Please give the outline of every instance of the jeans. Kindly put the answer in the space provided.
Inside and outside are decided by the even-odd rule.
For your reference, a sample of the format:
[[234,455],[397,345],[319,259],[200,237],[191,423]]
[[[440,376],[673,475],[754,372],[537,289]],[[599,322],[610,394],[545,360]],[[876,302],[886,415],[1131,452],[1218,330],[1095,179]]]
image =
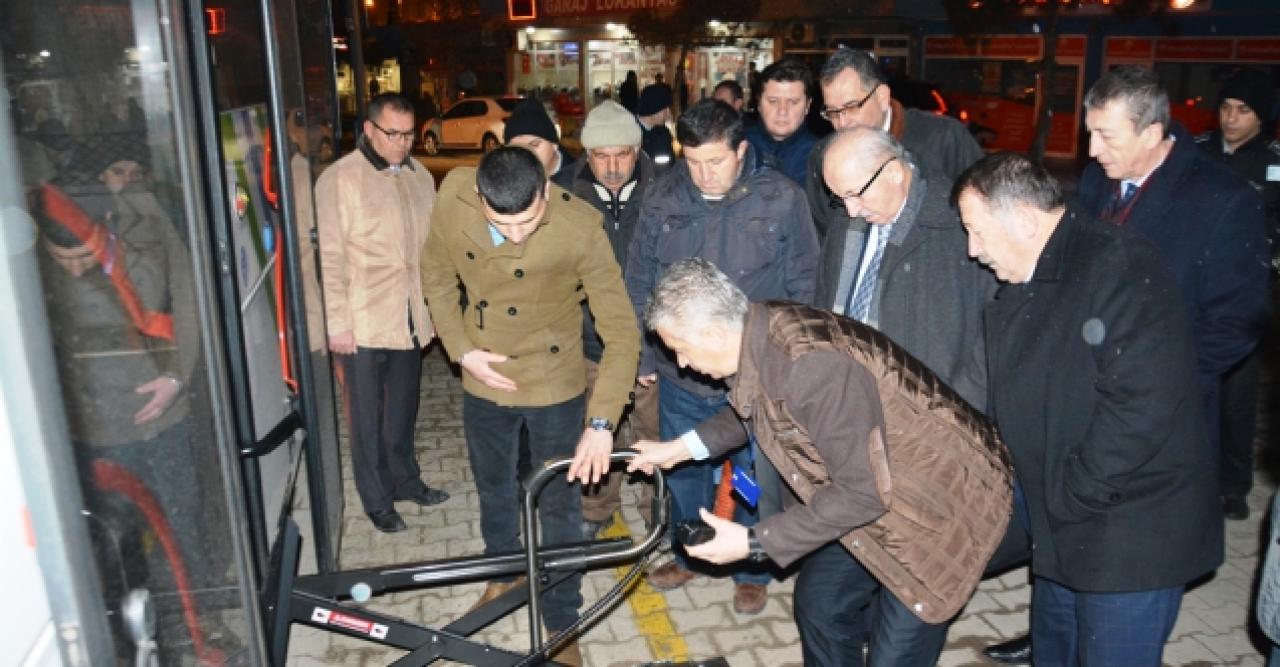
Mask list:
[[425,489],[415,451],[415,425],[420,399],[421,351],[417,349],[400,350],[360,347],[355,354],[335,355],[342,366],[344,403],[348,420],[354,481],[365,513],[379,513],[393,510],[393,501],[413,495]]
[[[716,487],[720,480],[723,462],[727,459],[738,469],[752,471],[750,448],[745,446],[735,450],[729,455],[701,461],[688,461],[677,466],[667,473],[666,481],[671,498],[671,527],[680,521],[699,518],[698,509],[705,507],[710,511],[714,504]],[[659,376],[659,425],[662,441],[672,440],[687,432],[728,405],[727,395],[710,398],[698,396]],[[737,563],[725,567],[723,571],[732,573],[733,580],[738,583],[767,584],[772,578],[765,566]],[[757,513],[745,505],[735,494],[736,507],[734,521],[748,527],[755,525],[758,519]],[[676,559],[682,568],[693,569],[680,549],[676,549]],[[719,569],[700,563],[696,569],[719,574]],[[744,431],[743,440],[745,445],[747,439]]]
[[[815,666],[931,667],[936,664],[945,644],[948,624],[927,624],[912,613],[838,542],[832,542],[809,554],[802,562],[794,591],[794,613],[801,640],[804,665]],[[869,630],[870,654],[864,664],[863,641]]]
[[[584,430],[585,401],[582,395],[560,404],[534,407],[504,406],[464,393],[463,420],[471,468],[480,499],[481,529],[486,555],[523,551],[520,536],[520,486],[517,473],[521,429],[527,429],[530,464],[538,467],[546,461],[572,457]],[[541,546],[548,546],[583,541],[580,488],[555,478],[546,485],[536,499],[541,527]],[[550,631],[562,631],[576,621],[581,603],[581,576],[578,572],[542,594],[544,622]]]
[[1183,586],[1145,591],[1121,593],[1093,593],[1076,591],[1046,578],[1034,577],[1033,587],[1031,633],[1036,667],[1160,667],[1164,645],[1175,624],[1184,590]]

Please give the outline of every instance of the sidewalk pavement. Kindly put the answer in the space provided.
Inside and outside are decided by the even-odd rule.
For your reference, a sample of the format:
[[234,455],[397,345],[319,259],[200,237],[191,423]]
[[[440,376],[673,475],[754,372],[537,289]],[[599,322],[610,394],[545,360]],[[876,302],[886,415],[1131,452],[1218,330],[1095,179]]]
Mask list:
[[[659,660],[685,661],[723,657],[734,667],[801,665],[798,635],[792,619],[792,580],[771,584],[769,602],[758,616],[739,616],[732,611],[732,582],[701,577],[676,590],[659,594],[643,583],[579,640],[587,666],[624,667]],[[426,356],[417,432],[418,455],[426,482],[452,494],[448,502],[428,509],[405,503],[398,505],[409,530],[389,535],[376,532],[360,510],[349,467],[344,470],[347,498],[341,561],[345,569],[476,555],[482,552],[477,494],[471,477],[462,430],[460,384],[437,345]],[[1260,473],[1249,503],[1253,512],[1248,520],[1226,524],[1226,562],[1211,578],[1189,590],[1165,654],[1165,664],[1174,667],[1263,666],[1265,661],[1250,631],[1250,607],[1258,569],[1261,522],[1275,484]],[[1030,595],[1026,568],[984,582],[950,631],[940,665],[947,667],[990,665],[979,653],[985,645],[1025,633]],[[291,634],[289,664],[304,667],[323,665],[387,666],[404,653],[354,639],[295,625]],[[481,594],[483,583],[384,594],[367,603],[368,608],[438,628],[463,614]],[[507,649],[528,650],[527,614],[523,608],[478,635],[484,640]],[[641,536],[645,527],[636,510],[639,485],[624,485],[623,521],[610,528],[617,533]],[[588,606],[615,584],[621,572],[611,568],[588,573],[582,589]]]

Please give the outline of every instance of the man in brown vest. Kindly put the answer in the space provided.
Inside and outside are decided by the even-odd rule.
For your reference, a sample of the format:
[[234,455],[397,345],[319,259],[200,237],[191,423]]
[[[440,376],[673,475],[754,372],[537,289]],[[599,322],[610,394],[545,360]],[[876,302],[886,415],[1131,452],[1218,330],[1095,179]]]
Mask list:
[[[750,528],[700,512],[704,521],[716,530],[713,540],[686,549],[687,555],[719,564],[746,559],[771,559],[783,567],[835,541],[855,557],[838,566],[823,564],[825,575],[838,580],[842,568],[866,567],[889,593],[874,597],[871,590],[851,589],[838,610],[812,601],[797,588],[795,607],[806,664],[863,664],[861,642],[846,641],[863,628],[856,620],[862,608],[873,603],[872,619],[905,612],[931,624],[944,624],[965,605],[1005,530],[1010,515],[1012,475],[1008,455],[993,426],[928,369],[879,332],[859,322],[802,305],[779,302],[749,304],[744,294],[710,262],[696,258],[675,263],[656,285],[644,321],[674,353],[680,366],[729,383],[729,407],[675,441],[637,443],[631,468],[645,471],[723,454],[744,442],[743,423],[800,502]],[[870,664],[935,664],[942,646],[915,650],[872,625]],[[800,577],[814,563],[806,558]]]

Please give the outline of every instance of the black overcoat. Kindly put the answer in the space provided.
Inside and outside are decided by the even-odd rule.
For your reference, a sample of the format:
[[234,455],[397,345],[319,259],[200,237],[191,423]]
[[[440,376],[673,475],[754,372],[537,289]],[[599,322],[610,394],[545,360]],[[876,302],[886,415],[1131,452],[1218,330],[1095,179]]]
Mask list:
[[1003,285],[985,315],[992,412],[1010,452],[1027,501],[1033,543],[1034,573],[1081,591],[1108,592],[1138,591],[1181,585],[1217,567],[1223,561],[1223,524],[1217,497],[1216,452],[1211,449],[1202,420],[1192,335],[1179,289],[1160,251],[1147,241],[1116,226],[1101,224],[1074,206],[1068,208],[1040,258],[1030,282]]

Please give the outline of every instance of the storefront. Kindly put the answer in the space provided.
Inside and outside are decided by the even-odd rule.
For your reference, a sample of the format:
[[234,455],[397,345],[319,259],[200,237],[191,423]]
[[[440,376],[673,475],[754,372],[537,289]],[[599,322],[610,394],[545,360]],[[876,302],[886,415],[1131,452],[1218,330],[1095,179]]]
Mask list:
[[[1125,64],[1138,64],[1154,68],[1169,89],[1173,116],[1194,135],[1217,127],[1217,93],[1223,80],[1239,67],[1247,66],[1270,71],[1274,81],[1280,81],[1280,38],[1268,37],[1107,37],[1104,42],[1103,63],[1104,71]],[[1275,115],[1273,108],[1261,112]]]
[[[641,88],[656,81],[660,74],[668,84],[673,84],[680,52],[676,46],[643,46],[619,24],[605,22],[601,25],[562,27],[537,25],[518,28],[515,49],[510,56],[508,92],[549,98],[565,91],[588,109],[606,98],[613,98],[630,71],[636,72]],[[685,72],[688,100],[710,95],[716,84],[727,79],[737,80],[747,89],[750,63],[761,69],[774,60],[774,38],[747,34],[725,37],[722,44],[689,48],[686,55]]]

